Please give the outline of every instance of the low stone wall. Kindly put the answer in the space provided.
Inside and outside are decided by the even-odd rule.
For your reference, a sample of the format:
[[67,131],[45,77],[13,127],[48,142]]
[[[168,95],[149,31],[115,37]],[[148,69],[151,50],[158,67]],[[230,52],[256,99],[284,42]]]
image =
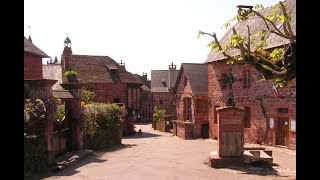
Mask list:
[[193,122],[185,121],[176,120],[172,120],[173,124],[173,131],[174,135],[175,135],[180,138],[185,139],[194,139],[194,135],[193,128],[194,124]]
[[170,124],[166,122],[170,122],[169,121],[163,120],[159,120],[157,121],[156,122],[156,130],[164,132],[170,132]]

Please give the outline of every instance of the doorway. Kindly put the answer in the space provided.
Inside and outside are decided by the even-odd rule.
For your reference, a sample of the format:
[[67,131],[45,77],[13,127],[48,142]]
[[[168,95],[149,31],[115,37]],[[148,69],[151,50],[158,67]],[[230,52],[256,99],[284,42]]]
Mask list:
[[277,131],[278,136],[277,141],[277,145],[289,146],[289,118],[287,117],[279,117],[278,120],[278,133]]
[[201,138],[204,139],[208,139],[209,137],[209,124],[202,124],[201,127]]

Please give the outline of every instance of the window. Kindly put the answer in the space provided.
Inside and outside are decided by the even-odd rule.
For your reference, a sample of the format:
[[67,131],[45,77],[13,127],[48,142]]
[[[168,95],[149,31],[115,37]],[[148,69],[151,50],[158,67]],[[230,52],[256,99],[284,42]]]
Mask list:
[[245,72],[244,70],[244,79],[243,77],[244,81],[244,88],[250,88],[250,70],[246,70]]
[[184,120],[190,120],[192,119],[191,114],[191,98],[184,98]]
[[251,118],[250,107],[245,107],[245,111],[244,122],[244,128],[250,128],[250,120]]
[[217,105],[215,106],[214,107],[214,124],[217,124],[218,121],[217,116],[217,112],[216,108],[221,107]]
[[221,87],[222,89],[226,89],[227,87],[227,82],[226,78],[227,74],[225,73],[222,74]]
[[288,108],[278,108],[278,112],[281,113],[288,113]]

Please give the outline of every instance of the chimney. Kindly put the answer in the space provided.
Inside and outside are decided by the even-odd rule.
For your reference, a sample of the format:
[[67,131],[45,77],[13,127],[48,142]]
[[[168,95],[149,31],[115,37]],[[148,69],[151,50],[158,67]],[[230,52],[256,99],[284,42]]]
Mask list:
[[173,61],[171,65],[167,65],[169,66],[169,71],[172,70],[176,70],[176,65],[173,65]]
[[126,70],[125,67],[125,63],[122,62],[122,59],[121,62],[118,64],[120,65],[120,69],[125,70]]
[[142,80],[143,82],[147,82],[147,73],[144,73],[143,71]]
[[238,7],[238,16],[240,16],[243,18],[241,19],[238,17],[238,21],[244,20],[248,18],[248,14],[252,11],[253,6],[241,5],[236,6]]
[[169,89],[175,85],[171,83],[173,83],[173,70],[174,72],[176,70],[176,66],[178,65],[174,65],[172,61],[172,64],[167,66],[169,66],[168,77],[168,82],[169,80],[168,85],[169,90],[171,90]]

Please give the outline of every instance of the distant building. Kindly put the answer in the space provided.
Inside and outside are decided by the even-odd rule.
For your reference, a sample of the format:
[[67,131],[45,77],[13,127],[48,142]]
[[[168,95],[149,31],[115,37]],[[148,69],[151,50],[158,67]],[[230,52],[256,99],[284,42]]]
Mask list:
[[173,129],[174,135],[184,139],[205,138],[209,138],[209,130],[208,111],[209,107],[208,100],[208,71],[207,64],[193,63],[182,63],[176,82],[174,89],[175,97],[175,103],[177,115],[177,120],[173,121]]
[[[71,41],[68,36],[64,42],[64,50],[61,58],[62,74],[62,87],[70,91],[78,98],[78,102],[73,106],[80,106],[81,96],[81,89],[86,89],[91,90],[96,93],[94,100],[95,102],[108,103],[119,103],[124,104],[127,110],[127,123],[125,126],[124,131],[125,133],[128,126],[129,130],[132,126],[132,122],[136,120],[141,108],[140,100],[141,96],[141,87],[143,84],[142,80],[136,79],[134,75],[125,69],[125,64],[121,62],[120,64],[108,56],[82,55],[77,55],[72,53],[71,45]],[[69,75],[65,76],[67,72],[74,72]]]
[[173,88],[174,88],[179,71],[180,70],[176,70],[176,65],[171,64],[170,66],[169,64],[169,70],[151,70],[151,82],[152,104],[152,108],[158,107],[166,110],[166,115],[171,117],[169,118],[174,119],[175,119],[176,115],[175,106],[175,101]]
[[147,73],[143,73],[143,75],[141,76],[137,74],[135,74],[136,78],[140,79],[143,83],[143,84],[141,87],[142,92],[141,93],[141,103],[140,116],[140,120],[143,122],[152,122],[153,118],[152,109],[152,105],[151,86],[151,82],[147,77]]

